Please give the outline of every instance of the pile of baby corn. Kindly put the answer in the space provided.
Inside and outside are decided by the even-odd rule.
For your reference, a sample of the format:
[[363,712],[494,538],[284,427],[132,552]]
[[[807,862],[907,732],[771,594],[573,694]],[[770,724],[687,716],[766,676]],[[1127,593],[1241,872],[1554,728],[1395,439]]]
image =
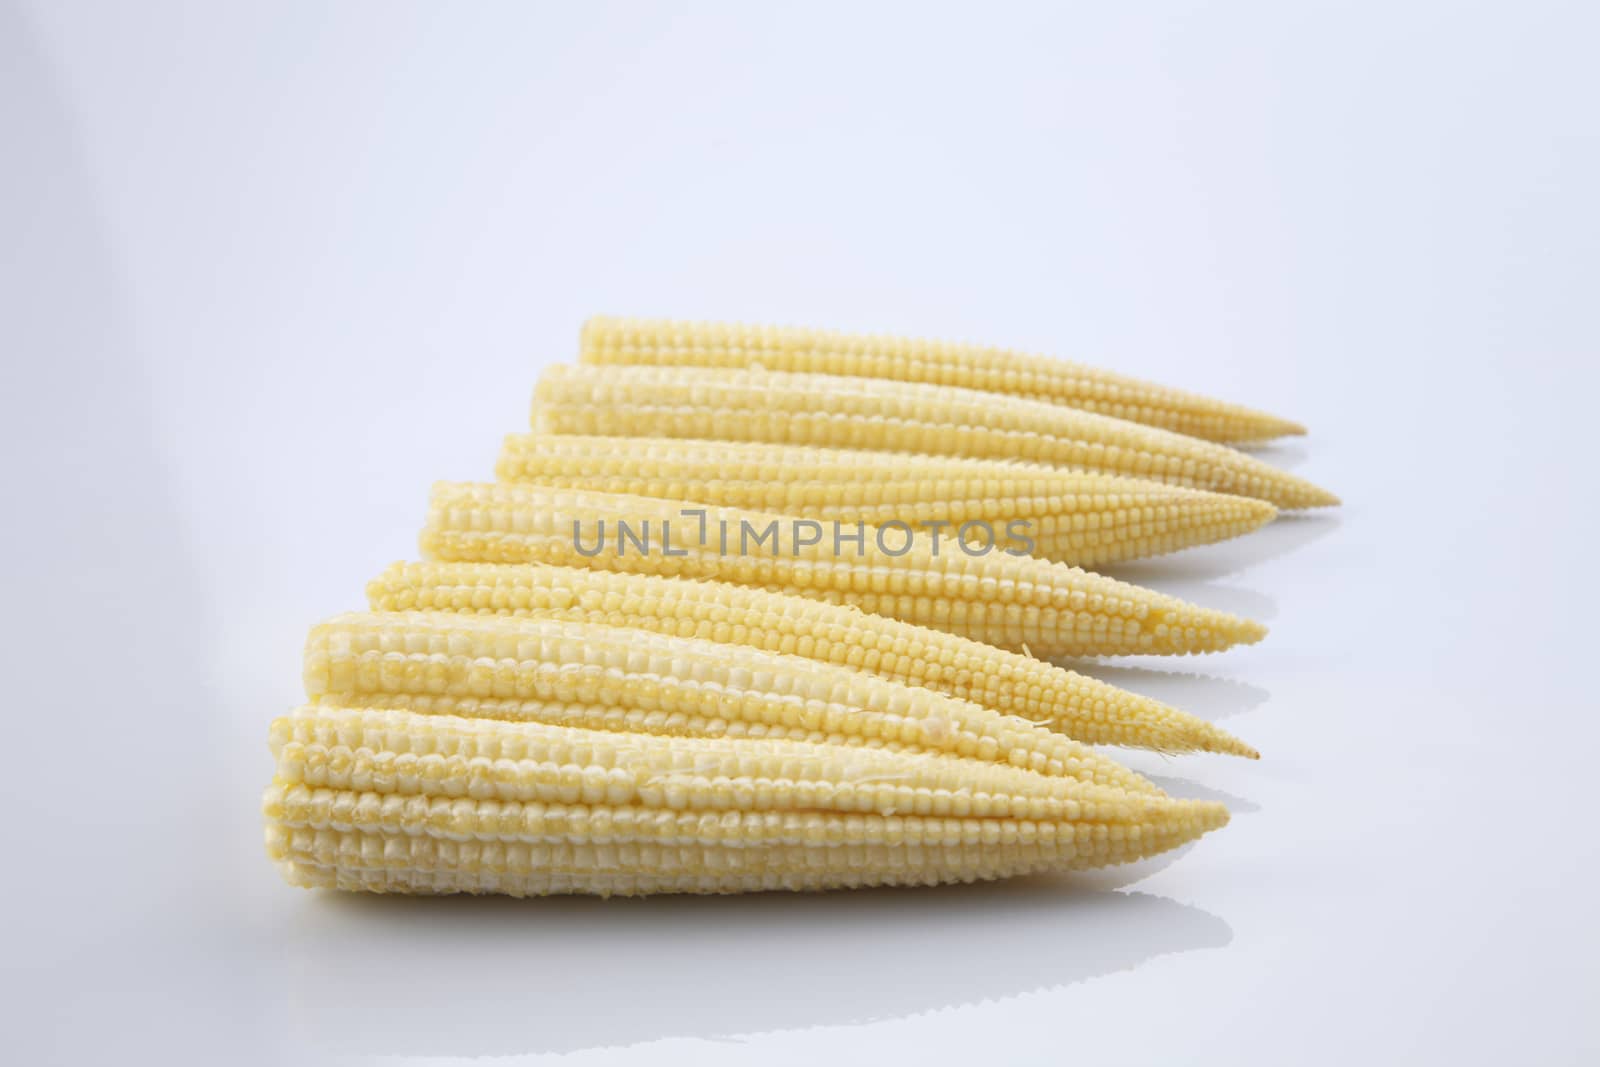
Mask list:
[[1091,745],[1257,756],[1253,748],[1200,718],[1059,666],[1061,658],[1214,652],[1262,638],[1262,625],[1084,570],[1245,535],[1284,510],[1337,505],[1331,493],[1228,446],[1305,432],[1288,420],[1083,366],[994,348],[823,331],[598,318],[584,326],[579,364],[549,368],[535,387],[531,431],[506,438],[492,483],[435,485],[418,562],[394,564],[368,584],[368,609],[315,626],[304,651],[305,704],[271,725],[276,772],[264,800],[268,852],[291,884],[379,892],[627,895],[938,884],[1127,863],[1180,846],[1228,822],[1222,804],[1173,798]]

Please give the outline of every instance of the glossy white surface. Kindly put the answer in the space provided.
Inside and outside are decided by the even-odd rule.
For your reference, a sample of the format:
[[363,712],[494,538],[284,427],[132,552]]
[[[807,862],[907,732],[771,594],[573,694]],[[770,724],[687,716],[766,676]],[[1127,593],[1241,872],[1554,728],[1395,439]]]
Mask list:
[[[1582,5],[1146,5],[968,11],[804,7],[780,18],[737,9],[491,5],[92,5],[37,2],[0,8],[5,391],[7,654],[3,1007],[9,1062],[428,1062],[565,1053],[568,1064],[889,1062],[1593,1062],[1600,1051],[1591,770],[1596,747],[1593,445],[1600,154],[1592,8]],[[487,477],[500,434],[520,428],[536,370],[573,353],[577,323],[594,310],[817,323],[985,339],[1109,364],[1304,418],[1315,435],[1266,454],[1347,496],[1339,513],[1289,519],[1244,542],[1126,568],[1125,576],[1272,623],[1267,643],[1203,661],[1105,667],[1103,676],[1225,721],[1267,758],[1134,759],[1178,792],[1228,800],[1235,823],[1170,862],[1078,879],[931,892],[647,902],[353,899],[288,890],[262,857],[257,801],[270,769],[265,723],[296,701],[299,641],[317,617],[360,605],[363,580],[412,548],[431,479]]]

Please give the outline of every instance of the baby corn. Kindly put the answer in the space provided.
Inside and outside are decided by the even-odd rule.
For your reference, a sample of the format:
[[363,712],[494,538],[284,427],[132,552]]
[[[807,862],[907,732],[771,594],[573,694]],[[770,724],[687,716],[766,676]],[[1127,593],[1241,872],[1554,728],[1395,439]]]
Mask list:
[[705,737],[783,738],[840,746],[943,754],[1000,763],[1137,792],[1160,792],[1148,781],[1076,741],[966,701],[827,663],[736,645],[584,622],[439,613],[350,613],[313,628],[304,653],[306,695],[338,705],[404,708],[427,713],[540,722],[595,730]]
[[[547,368],[536,386],[532,415],[533,429],[545,433],[729,440],[1028,461],[1257,498],[1287,510],[1338,504],[1338,498],[1309,482],[1229,447],[1125,421],[1043,402],[947,386],[817,374],[669,367],[557,365]],[[891,472],[899,458],[884,457],[883,468]]]
[[972,881],[1037,871],[1079,869],[1128,862],[1179,846],[1228,821],[1222,805],[1135,794],[1013,768],[945,757],[794,742],[685,738],[597,732],[539,724],[312,705],[276,721],[271,734],[277,773],[263,800],[268,851],[291,883],[390,892],[582,893],[620,895],[659,892],[717,893]]
[[[591,622],[755,647],[861,670],[908,685],[922,686],[1033,722],[1086,743],[1124,745],[1166,752],[1209,751],[1258,758],[1255,750],[1214,725],[1162,703],[1039,660],[948,633],[865,613],[854,607],[718,582],[565,567],[433,562],[394,564],[366,587],[373,611],[448,611]],[[329,644],[328,625],[312,632],[312,644]],[[473,714],[477,703],[460,701],[461,714]]]
[[1259,640],[1266,631],[1260,624],[1061,564],[995,550],[977,555],[948,543],[937,553],[924,533],[863,526],[852,543],[811,520],[633,496],[515,484],[442,484],[436,485],[421,543],[426,558],[442,561],[563,564],[615,571],[711,579],[857,606],[864,611],[955,633],[998,646],[1048,657],[1209,652]]
[[966,523],[977,523],[1004,535],[1009,528],[1026,537],[1033,555],[1086,567],[1151,556],[1240,536],[1272,520],[1277,510],[1268,502],[1145,481],[1031,464],[922,455],[897,456],[889,463],[881,452],[743,442],[519,434],[506,437],[496,468],[499,479],[693,501],[842,522],[937,524],[951,535]]
[[1243,407],[1080,364],[986,346],[874,334],[855,334],[813,329],[647,319],[593,317],[583,326],[580,355],[586,363],[741,369],[763,367],[769,370],[878,378],[990,391],[1080,409],[1219,442],[1256,441],[1306,432],[1300,424]]

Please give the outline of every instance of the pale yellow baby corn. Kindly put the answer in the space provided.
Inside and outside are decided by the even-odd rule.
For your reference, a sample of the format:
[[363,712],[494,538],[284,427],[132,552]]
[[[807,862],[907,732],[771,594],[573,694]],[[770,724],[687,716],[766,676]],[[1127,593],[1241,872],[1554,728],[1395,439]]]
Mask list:
[[1047,870],[1079,869],[1128,862],[1174,848],[1226,823],[1222,805],[1135,794],[1004,766],[947,757],[794,742],[685,738],[596,732],[549,725],[316,705],[304,707],[272,724],[276,775],[263,800],[268,853],[294,884],[385,892],[627,895],[660,892],[717,893],[972,881]]
[[[1166,752],[1211,751],[1258,758],[1255,750],[1214,725],[1162,703],[1042,661],[945,632],[865,613],[857,608],[725,583],[557,566],[433,562],[394,564],[366,587],[373,611],[448,611],[594,622],[761,648],[862,670],[905,684],[923,686],[1034,722],[1086,743],[1124,745]],[[463,713],[473,713],[475,704],[462,702]]]
[[1014,717],[927,689],[904,685],[845,667],[756,648],[587,622],[442,613],[348,613],[312,629],[304,651],[304,680],[308,697],[342,706],[403,708],[426,713],[539,722],[594,730],[704,737],[777,738],[898,751],[937,753],[1006,764],[1137,792],[1160,792],[1151,783],[1083,744]]
[[1288,510],[1337,504],[1337,497],[1305,480],[1226,446],[1118,419],[1038,401],[954,387],[868,378],[746,370],[640,366],[555,365],[547,368],[536,386],[532,415],[533,429],[543,433],[731,440],[1027,461],[1257,498]]
[[583,488],[725,505],[832,521],[880,523],[898,520],[951,537],[966,523],[973,534],[1009,541],[1040,557],[1086,567],[1151,556],[1240,536],[1272,520],[1277,509],[1263,501],[1108,475],[1078,472],[1036,464],[923,455],[898,456],[888,463],[881,452],[745,442],[520,434],[506,437],[497,466],[498,478],[557,487]]
[[[856,606],[868,612],[952,632],[997,646],[1048,657],[1211,652],[1260,639],[1266,631],[1260,624],[1061,564],[996,550],[976,557],[950,545],[935,555],[926,534],[866,526],[858,544],[842,543],[829,531],[818,529],[816,544],[794,518],[644,497],[514,484],[436,484],[421,544],[426,558],[444,561],[560,564],[626,572],[713,579]],[[637,539],[641,534],[652,543],[647,550]],[[635,539],[621,536],[624,525]]]
[[1306,432],[1300,424],[1240,406],[1084,365],[994,347],[874,334],[856,334],[814,329],[648,319],[594,317],[584,324],[580,356],[587,363],[772,370],[878,378],[984,390],[1081,409],[1219,442],[1256,441]]

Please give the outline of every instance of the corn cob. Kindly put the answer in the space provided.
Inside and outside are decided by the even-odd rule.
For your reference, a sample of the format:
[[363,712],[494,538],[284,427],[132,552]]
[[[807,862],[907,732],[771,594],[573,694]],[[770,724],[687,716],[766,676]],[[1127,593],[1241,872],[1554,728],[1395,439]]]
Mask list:
[[[1048,663],[947,633],[864,613],[857,608],[723,583],[555,566],[527,566],[461,563],[394,564],[366,587],[373,611],[452,611],[594,622],[761,648],[866,671],[904,684],[922,686],[1040,724],[1085,743],[1126,745],[1170,752],[1204,750],[1258,758],[1255,750],[1214,725],[1166,705]],[[478,705],[463,700],[460,714],[475,715]]]
[[421,712],[535,721],[595,730],[705,737],[784,738],[837,745],[944,754],[1023,767],[1043,774],[1073,777],[1134,792],[1160,793],[1151,783],[1080,743],[1022,720],[920,687],[911,687],[843,667],[754,648],[585,622],[408,612],[347,614],[313,628],[304,651],[304,680],[308,697],[350,707],[400,707]]
[[574,893],[629,895],[669,892],[722,893],[781,890],[802,891],[894,885],[926,885],[996,879],[1056,870],[1083,869],[1107,865],[1096,856],[1084,856],[1074,845],[913,847],[900,849],[881,846],[748,846],[729,850],[706,846],[604,846],[438,841],[431,838],[300,830],[268,832],[269,856],[293,865],[295,884],[383,892],[473,892],[528,896]]
[[273,723],[272,744],[278,771],[264,799],[267,849],[291,883],[393,892],[599,893],[726,892],[970,881],[1041,870],[1086,868],[1130,861],[1186,843],[1228,821],[1222,805],[1137,794],[1009,767],[950,758],[784,741],[736,741],[602,733],[552,726],[313,705]]
[[[952,632],[1004,648],[1027,650],[1045,657],[1209,652],[1262,638],[1262,625],[1060,564],[998,551],[973,556],[961,549],[936,552],[926,534],[865,528],[857,553],[844,551],[844,542],[805,544],[793,518],[624,495],[523,485],[439,483],[420,543],[426,558],[444,561],[564,564],[616,571],[712,579],[856,606],[865,611]],[[623,527],[652,541],[647,551],[622,538]],[[599,543],[607,527],[618,539],[610,549]],[[770,555],[758,539],[772,531]]]
[[1029,461],[1262,499],[1286,509],[1333,505],[1338,498],[1308,482],[1229,447],[1105,416],[1026,399],[946,386],[827,375],[676,367],[555,365],[544,371],[534,392],[533,429],[546,433],[730,440]]
[[1270,521],[1277,512],[1268,502],[1125,478],[1010,462],[913,455],[886,464],[880,452],[757,443],[519,434],[506,437],[496,468],[499,479],[559,487],[592,489],[756,509],[828,521],[882,523],[895,520],[952,534],[964,524],[975,523],[1006,539],[1008,529],[1028,540],[1031,555],[1087,567],[1161,554],[1242,535]]
[[920,339],[811,329],[596,316],[586,323],[581,333],[581,357],[585,363],[739,369],[763,367],[769,370],[876,378],[983,390],[1080,409],[1218,442],[1245,442],[1306,433],[1301,424],[1250,409],[1088,366],[994,347]]

